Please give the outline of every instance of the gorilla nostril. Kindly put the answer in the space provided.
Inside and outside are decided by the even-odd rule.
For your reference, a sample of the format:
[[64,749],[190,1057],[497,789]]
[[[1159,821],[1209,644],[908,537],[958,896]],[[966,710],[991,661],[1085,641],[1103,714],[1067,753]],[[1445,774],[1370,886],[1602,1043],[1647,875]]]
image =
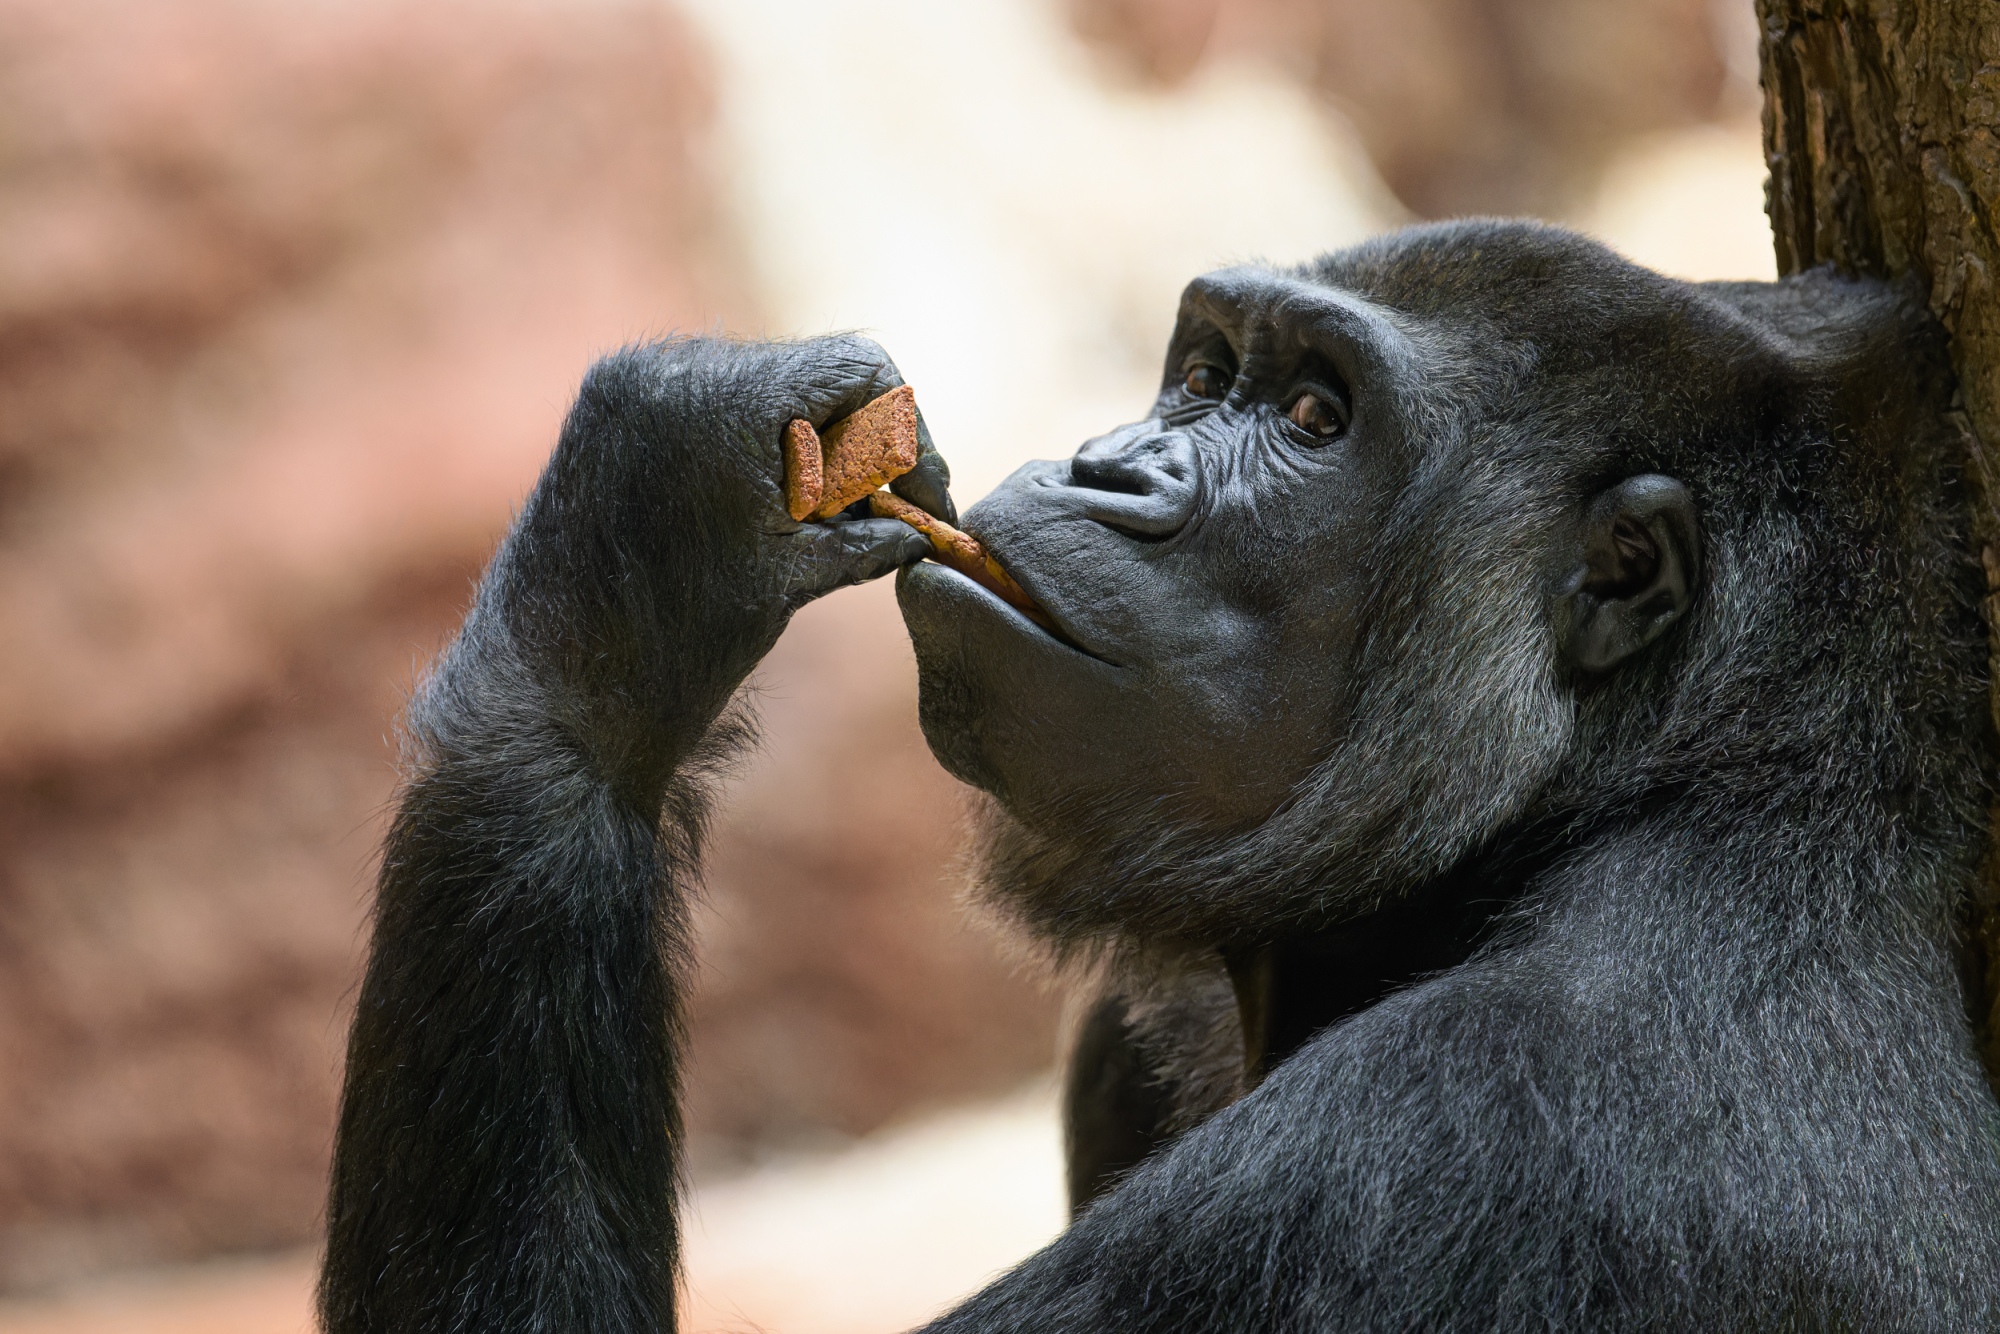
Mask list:
[[1086,471],[1073,466],[1072,475],[1076,484],[1090,489],[1118,494],[1144,495],[1153,489],[1148,478],[1135,472],[1113,469],[1093,469]]
[[1071,485],[1103,494],[1103,500],[1094,500],[1086,511],[1092,519],[1135,538],[1155,541],[1172,535],[1184,527],[1193,514],[1196,491],[1197,459],[1194,447],[1185,434],[1161,430],[1158,421],[1135,424],[1086,443],[1070,461]]
[[1091,441],[1072,458],[1071,473],[1074,484],[1097,490],[1128,494],[1144,494],[1153,487],[1152,471],[1134,458],[1130,450],[1100,448],[1102,441]]
[[1191,442],[1182,433],[1161,431],[1156,421],[1125,428],[1085,444],[1070,461],[1070,484],[1092,493],[1084,511],[1091,519],[1128,536],[1145,541],[1159,541],[1180,532],[1193,516],[1197,492],[1197,455]]

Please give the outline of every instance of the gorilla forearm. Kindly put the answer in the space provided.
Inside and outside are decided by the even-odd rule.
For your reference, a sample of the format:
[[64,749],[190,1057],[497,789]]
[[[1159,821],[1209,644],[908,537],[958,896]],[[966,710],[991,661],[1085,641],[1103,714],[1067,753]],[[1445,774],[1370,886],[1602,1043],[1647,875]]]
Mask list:
[[653,813],[634,808],[551,740],[517,737],[495,753],[440,757],[412,787],[389,840],[378,903],[375,954],[358,1004],[329,1213],[329,1253],[323,1297],[328,1330],[656,1330],[672,1327],[677,995],[670,961],[680,957],[685,914],[675,884],[691,868],[659,834]]
[[[677,989],[671,972],[684,952],[683,880],[692,872],[700,793],[677,778],[734,688],[729,662],[667,643],[652,628],[722,620],[700,607],[630,608],[631,564],[704,571],[721,559],[688,524],[606,524],[601,497],[642,496],[649,462],[586,391],[554,461],[486,580],[466,629],[411,711],[419,764],[385,848],[370,969],[357,1010],[329,1213],[329,1255],[323,1297],[329,1330],[663,1329],[673,1324]],[[661,834],[662,804],[677,797],[671,840]],[[648,541],[680,549],[634,551]]]
[[[879,350],[850,339],[801,344],[670,343],[610,358],[588,376],[548,467],[485,577],[463,632],[425,684],[410,714],[415,766],[384,851],[371,956],[354,1023],[330,1195],[322,1315],[330,1334],[388,1331],[664,1331],[674,1326],[680,971],[687,955],[685,886],[695,872],[703,820],[703,777],[743,731],[726,721],[727,702],[798,605],[836,586],[881,574],[926,548],[911,528],[891,521],[798,525],[779,508],[776,448],[785,421],[846,412],[898,380]],[[937,504],[947,478],[930,450],[927,480]]]

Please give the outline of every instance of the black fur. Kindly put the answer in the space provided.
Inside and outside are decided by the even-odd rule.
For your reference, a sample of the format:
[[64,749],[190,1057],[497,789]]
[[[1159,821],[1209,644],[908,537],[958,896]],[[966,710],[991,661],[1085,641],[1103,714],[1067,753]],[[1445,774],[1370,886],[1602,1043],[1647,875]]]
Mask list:
[[[543,478],[488,572],[462,632],[411,707],[411,777],[384,854],[370,963],[354,1022],[331,1188],[320,1312],[328,1331],[655,1331],[672,1329],[677,1256],[678,1054],[687,896],[702,838],[704,780],[745,732],[724,707],[798,604],[837,585],[882,574],[928,548],[906,525],[877,519],[831,526],[790,523],[778,498],[778,433],[794,415],[822,424],[900,382],[879,349],[858,339],[791,345],[676,342],[619,354],[591,371]],[[942,465],[931,450],[906,494],[944,510]]]
[[[1274,817],[1244,834],[1084,795],[1051,819],[1018,801],[991,808],[988,893],[1070,948],[1083,936],[1141,956],[1148,940],[1209,941],[1266,969],[1263,1007],[1288,1004],[1269,972],[1292,972],[1290,1018],[1242,1005],[1253,1076],[1279,1030],[1347,1016],[1097,1201],[1059,1241],[938,1324],[937,1329],[1975,1330],[2000,1324],[2000,1119],[1968,1033],[1955,927],[1985,837],[1985,664],[1939,337],[1912,294],[1819,273],[1775,285],[1682,286],[1632,269],[1584,242],[1542,229],[1472,223],[1403,233],[1303,271],[1386,309],[1443,364],[1402,410],[1424,433],[1372,546],[1378,562],[1347,739]],[[1679,632],[1605,682],[1565,680],[1549,652],[1493,653],[1521,622],[1484,612],[1555,582],[1535,574],[1548,544],[1597,489],[1639,472],[1685,481],[1704,514],[1707,577]],[[1470,957],[1430,976],[1381,955],[1323,970],[1311,946],[1443,893],[1456,906],[1432,919],[1436,950],[1473,928]],[[1156,966],[1127,983],[1141,999],[1179,984]],[[974,679],[948,658],[933,665],[948,699]],[[984,529],[1014,535],[1001,494]]]
[[[1672,283],[1552,228],[1474,222],[1409,230],[1292,272],[1235,270],[1192,288],[1155,419],[1015,478],[967,518],[1053,616],[1055,639],[931,565],[902,575],[933,748],[995,796],[984,856],[989,894],[1067,956],[1098,959],[1108,980],[1071,1081],[1080,1217],[1060,1239],[933,1326],[939,1330],[1967,1330],[2000,1328],[2000,1112],[1972,1049],[1956,927],[1983,843],[1989,749],[1983,647],[1939,334],[1910,293],[1818,273],[1772,285]],[[894,380],[878,352],[856,345],[664,345],[599,368],[465,628],[415,707],[416,764],[385,863],[373,958],[357,1018],[332,1196],[323,1308],[329,1330],[662,1330],[672,1327],[675,1008],[701,783],[730,694],[800,600],[913,558],[886,527],[791,525],[774,516],[777,430],[794,413],[826,421]],[[1700,516],[1701,571],[1685,616],[1607,675],[1565,667],[1567,570],[1606,488],[1653,473],[1682,483]],[[1302,346],[1354,409],[1338,451],[1284,434]],[[1212,345],[1236,378],[1226,401],[1177,398],[1183,353]],[[912,496],[943,511],[941,470],[930,466]]]

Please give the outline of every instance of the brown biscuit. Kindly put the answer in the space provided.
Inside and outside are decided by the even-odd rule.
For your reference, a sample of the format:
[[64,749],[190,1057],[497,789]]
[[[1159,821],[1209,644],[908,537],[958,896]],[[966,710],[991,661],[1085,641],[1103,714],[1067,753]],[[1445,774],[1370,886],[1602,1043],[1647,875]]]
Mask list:
[[877,517],[900,519],[929,538],[933,548],[933,558],[980,584],[1039,623],[1047,624],[1046,615],[1005,570],[992,558],[975,538],[949,525],[913,504],[883,490],[869,496],[871,512]]
[[790,518],[800,521],[807,519],[820,504],[823,493],[822,441],[809,421],[794,418],[786,427],[783,436],[785,468],[785,499]]
[[828,518],[915,467],[918,455],[917,418],[913,390],[906,385],[875,399],[826,430],[822,438],[822,491],[814,517]]

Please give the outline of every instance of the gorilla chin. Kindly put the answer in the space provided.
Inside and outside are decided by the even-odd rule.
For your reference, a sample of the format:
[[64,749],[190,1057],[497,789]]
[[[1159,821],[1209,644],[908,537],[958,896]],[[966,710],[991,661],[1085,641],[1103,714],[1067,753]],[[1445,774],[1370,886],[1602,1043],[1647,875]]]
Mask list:
[[[1047,726],[1055,737],[1077,738],[1076,716],[1115,701],[1126,686],[1124,669],[1039,626],[987,590],[945,566],[928,561],[902,569],[897,580],[898,599],[918,650],[922,688],[920,718],[925,735],[940,763],[958,779],[991,794],[1006,793],[1025,804],[1055,805],[1061,794],[1048,790],[1044,765],[1020,765],[1017,755],[1026,738]],[[1066,758],[1070,776],[1091,774],[1100,782],[1116,781],[1116,756],[1096,747],[1076,746]],[[995,691],[993,685],[1010,677],[1061,687],[1046,690],[1050,708],[1026,709],[1034,692]]]
[[1266,703],[1279,688],[1267,669],[1272,641],[1261,625],[1153,551],[1172,537],[1189,546],[1199,535],[1187,512],[1193,488],[1168,509],[1154,494],[1150,529],[1127,506],[1119,528],[1108,524],[1097,501],[1143,498],[1091,490],[1085,458],[1028,465],[965,519],[1043,609],[1046,629],[968,579],[931,562],[904,568],[896,586],[920,664],[922,727],[941,764],[962,780],[998,797],[1028,824],[1053,836],[1071,832],[1093,812],[1126,821],[1143,809],[1142,824],[1189,823],[1212,832],[1249,829],[1265,821],[1288,794],[1289,776],[1310,765],[1318,728],[1281,740],[1271,736]]
[[[1218,841],[1191,821],[1178,821],[1133,795],[1126,737],[1151,722],[1130,671],[1075,646],[1060,627],[1044,630],[970,580],[942,566],[926,562],[902,570],[897,592],[919,656],[921,727],[946,771],[986,794],[975,815],[976,880],[985,899],[1059,947],[1083,945],[1158,896],[1138,869],[1184,859],[1191,850]],[[1042,835],[1016,817],[1015,811],[1034,812]],[[1080,898],[1069,888],[1085,882],[1099,888]],[[1101,910],[1115,901],[1128,905],[1107,916]]]

